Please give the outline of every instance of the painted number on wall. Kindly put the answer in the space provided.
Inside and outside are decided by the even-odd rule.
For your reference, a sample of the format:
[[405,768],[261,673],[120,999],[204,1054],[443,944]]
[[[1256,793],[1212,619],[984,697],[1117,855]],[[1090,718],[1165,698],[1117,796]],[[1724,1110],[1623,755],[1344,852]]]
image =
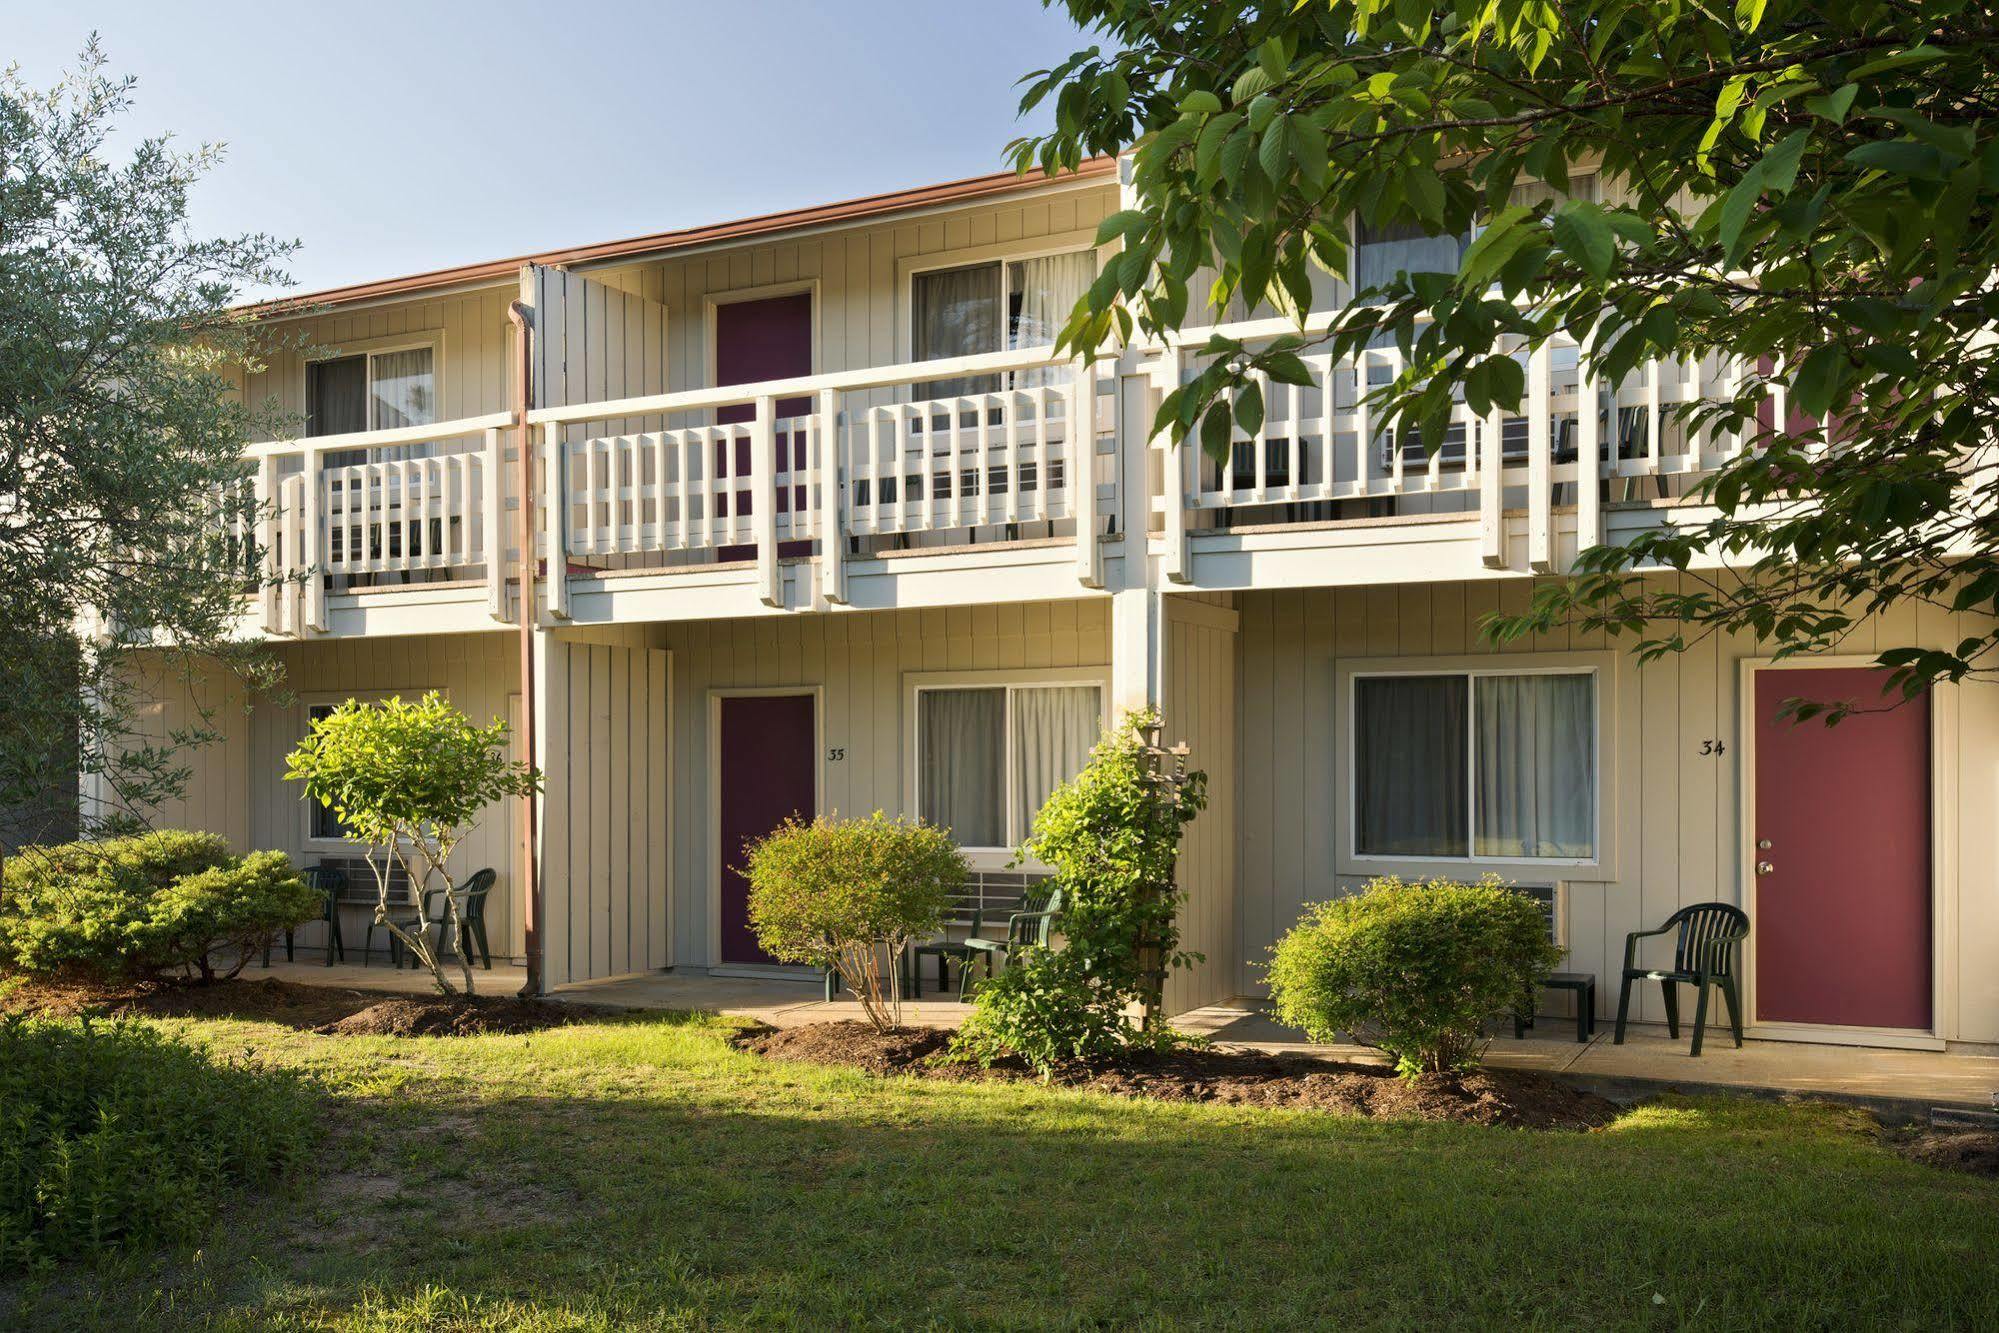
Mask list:
[[1701,742],[1699,753],[1703,756],[1718,756],[1726,754],[1727,748],[1724,741],[1717,739],[1706,739]]
[[828,749],[828,762],[839,762],[844,761],[846,755],[846,751],[845,747],[833,747]]

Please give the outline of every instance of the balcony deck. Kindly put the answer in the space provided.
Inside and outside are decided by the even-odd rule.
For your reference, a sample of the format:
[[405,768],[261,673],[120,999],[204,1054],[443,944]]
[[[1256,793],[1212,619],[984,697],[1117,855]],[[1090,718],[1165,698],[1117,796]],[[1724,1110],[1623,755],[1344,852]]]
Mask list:
[[[1261,384],[1267,411],[1256,432],[1238,431],[1226,463],[1145,438],[1158,399],[1202,369],[1204,342],[1215,331],[1252,343],[1291,330],[1279,320],[1200,330],[1086,366],[1031,349],[766,382],[543,407],[528,413],[536,506],[533,553],[545,622],[607,623],[1080,597],[1125,585],[1132,530],[1144,528],[1146,560],[1170,590],[1218,590],[1528,576],[1562,571],[1584,547],[1707,513],[1686,500],[1698,480],[1746,446],[1745,439],[1686,427],[1677,409],[1741,385],[1730,367],[1651,364],[1614,386],[1583,374],[1577,347],[1559,338],[1523,358],[1527,395],[1519,413],[1478,418],[1463,403],[1435,449],[1372,421],[1366,392],[1402,372],[1395,348],[1369,349],[1350,359],[1308,353],[1309,385]],[[253,628],[273,637],[480,630],[517,619],[520,572],[518,424],[506,413],[418,427],[254,445],[257,545],[266,552]]]

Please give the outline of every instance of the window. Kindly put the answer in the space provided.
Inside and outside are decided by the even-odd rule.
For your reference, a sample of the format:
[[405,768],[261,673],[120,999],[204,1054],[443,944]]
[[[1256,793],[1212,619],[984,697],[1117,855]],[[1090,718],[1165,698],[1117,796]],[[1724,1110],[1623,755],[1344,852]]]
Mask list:
[[[1096,277],[1096,255],[1092,249],[1030,258],[1001,260],[915,273],[912,278],[911,337],[912,357],[919,361],[1052,345],[1070,312]],[[936,398],[995,392],[1003,387],[999,375],[943,379],[916,387],[921,397]],[[1013,380],[1018,385],[1039,384],[1041,372],[1026,372]]]
[[917,789],[920,818],[950,830],[960,846],[985,849],[1013,848],[1025,839],[1034,817],[1056,787],[1082,770],[1101,729],[1101,688],[1093,685],[1005,685],[921,689],[917,695]]
[[[436,392],[433,348],[426,346],[313,360],[306,365],[306,435],[316,437],[432,424],[436,419]],[[327,458],[332,466],[369,461],[366,451],[336,451]],[[418,445],[375,450],[376,462],[415,456]]]
[[1354,847],[1360,856],[1425,858],[1591,860],[1596,854],[1596,697],[1593,671],[1521,673],[1473,672],[1357,676],[1354,680]]
[[[341,841],[349,839],[349,830],[330,808],[316,800],[308,800],[308,837],[314,840]],[[330,703],[308,705],[307,712],[309,721],[316,722],[330,715],[337,705]]]

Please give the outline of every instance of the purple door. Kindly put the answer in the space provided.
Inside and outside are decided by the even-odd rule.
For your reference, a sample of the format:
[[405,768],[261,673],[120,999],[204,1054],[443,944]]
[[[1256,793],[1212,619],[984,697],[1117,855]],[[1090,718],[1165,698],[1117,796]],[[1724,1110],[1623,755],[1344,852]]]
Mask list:
[[[1882,692],[1886,674],[1873,668],[1765,669],[1755,672],[1755,912],[1751,942],[1755,950],[1757,1018],[1767,1021],[1927,1030],[1932,1022],[1930,710],[1927,696],[1891,707]],[[1862,709],[1831,728],[1816,720],[1796,724],[1777,717],[1782,702],[1789,697],[1855,701]]]
[[813,695],[724,696],[720,701],[719,760],[720,961],[727,963],[773,963],[759,947],[748,919],[748,883],[742,873],[745,845],[765,836],[793,814],[809,820],[816,811],[816,738]]
[[[812,294],[802,292],[783,296],[718,304],[715,309],[715,384],[719,387],[812,375]],[[788,454],[793,474],[802,477],[806,462],[807,437],[804,431],[780,433],[775,443],[777,463],[781,471]],[[778,509],[781,514],[806,505],[806,487],[801,483],[778,492]],[[811,398],[802,396],[777,401],[775,414],[780,420],[810,412]],[[748,421],[754,417],[754,407],[746,404],[717,410],[717,425]],[[750,463],[747,441],[738,443],[730,475],[746,478]],[[726,561],[754,558],[752,546],[727,546],[718,551],[718,559]],[[786,541],[779,550],[784,557],[810,555],[809,541]],[[735,492],[736,513],[751,513],[751,495],[746,489]],[[724,460],[717,458],[718,476]]]

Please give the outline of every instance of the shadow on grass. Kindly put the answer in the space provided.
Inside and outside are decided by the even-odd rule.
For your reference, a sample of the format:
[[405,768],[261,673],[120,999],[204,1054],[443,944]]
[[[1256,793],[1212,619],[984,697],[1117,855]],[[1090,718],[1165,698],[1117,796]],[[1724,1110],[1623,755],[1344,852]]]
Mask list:
[[484,1071],[481,1096],[443,1099],[366,1138],[350,1160],[271,1209],[241,1210],[196,1262],[30,1296],[23,1320],[48,1327],[125,1327],[135,1323],[383,1328],[661,1326],[704,1323],[1294,1326],[1320,1323],[1633,1325],[1682,1322],[1992,1326],[1998,1319],[1999,1186],[1921,1171],[1879,1150],[1845,1111],[1677,1099],[1639,1110],[1606,1132],[1553,1134],[1134,1102],[1036,1087],[944,1084],[766,1063],[722,1048],[721,1025],[696,1014],[637,1013],[562,1032],[408,1044],[457,1082]]

